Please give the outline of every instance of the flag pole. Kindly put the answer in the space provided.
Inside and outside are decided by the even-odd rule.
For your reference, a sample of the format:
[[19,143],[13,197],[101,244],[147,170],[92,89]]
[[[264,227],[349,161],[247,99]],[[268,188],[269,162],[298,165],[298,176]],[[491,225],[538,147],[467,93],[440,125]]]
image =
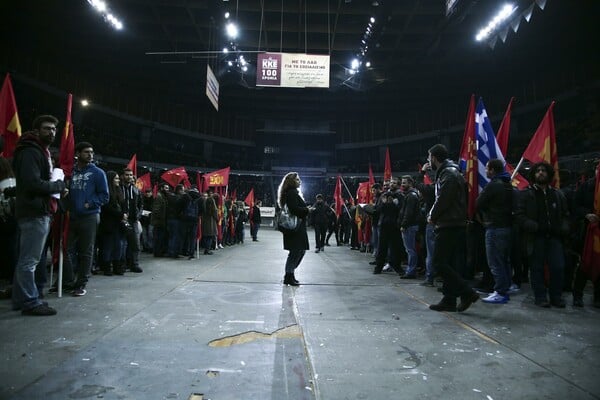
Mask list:
[[[340,179],[347,191],[351,199],[353,197],[346,184],[343,178],[340,174]],[[343,205],[349,217],[352,218],[347,207],[345,203]]]
[[63,231],[64,217],[64,213],[60,213],[59,244],[58,275],[57,294],[58,298],[62,298],[63,274],[63,265],[64,261],[63,246]]
[[518,172],[524,160],[524,159],[522,156],[519,162],[516,167],[515,167],[511,176],[511,181],[512,181]]

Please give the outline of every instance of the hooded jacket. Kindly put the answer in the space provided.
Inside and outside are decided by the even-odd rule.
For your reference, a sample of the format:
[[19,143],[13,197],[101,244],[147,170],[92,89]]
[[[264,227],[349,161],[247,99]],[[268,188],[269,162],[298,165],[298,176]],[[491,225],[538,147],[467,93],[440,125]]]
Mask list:
[[[106,174],[94,164],[91,163],[82,168],[76,165],[73,171],[73,176],[70,183],[69,194],[69,208],[71,218],[76,218],[94,214],[99,214],[102,206],[108,203],[109,199],[109,195]],[[88,205],[87,209],[85,206],[86,202]]]
[[14,154],[13,163],[13,169],[15,173],[16,181],[16,197],[15,210],[17,218],[34,218],[49,215],[53,212],[51,205],[52,200],[50,195],[62,192],[65,188],[65,183],[61,180],[52,182],[50,181],[52,166],[49,152],[43,145],[38,136],[32,133],[25,133],[17,144]]

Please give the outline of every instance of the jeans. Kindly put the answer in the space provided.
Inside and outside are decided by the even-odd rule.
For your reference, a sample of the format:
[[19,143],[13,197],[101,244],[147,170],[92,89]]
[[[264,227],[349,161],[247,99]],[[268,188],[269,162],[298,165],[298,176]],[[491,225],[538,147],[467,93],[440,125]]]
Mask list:
[[419,225],[415,225],[402,229],[402,237],[404,245],[408,258],[408,267],[405,274],[409,276],[415,276],[416,274],[418,259],[416,248],[416,236],[419,229]]
[[322,249],[324,248],[325,240],[327,229],[327,225],[323,224],[315,224],[314,227],[316,248],[318,249]]
[[257,234],[260,228],[260,224],[258,223],[251,222],[250,227],[251,225],[251,236],[253,240],[257,240]]
[[140,238],[141,234],[140,225],[138,221],[131,221],[132,228],[127,231],[125,239],[126,239],[126,254],[125,252],[127,267],[139,267],[139,257],[141,246],[140,242]]
[[153,249],[153,232],[154,228],[153,225],[149,224],[144,226],[142,226],[142,237],[141,235],[142,249],[145,251],[151,252]]
[[285,273],[294,273],[295,270],[299,265],[303,258],[305,254],[306,250],[290,250],[286,261],[285,268]]
[[436,272],[433,267],[433,255],[435,247],[435,226],[428,223],[426,226],[425,235],[426,253],[427,251],[426,260],[426,280],[429,282],[433,282],[434,278]]
[[506,295],[511,283],[512,270],[510,261],[511,247],[511,235],[512,229],[509,227],[487,227],[485,233],[485,245],[488,264],[495,281],[494,290],[501,295]]
[[12,298],[13,309],[17,310],[21,309],[26,310],[36,307],[42,304],[37,287],[35,283],[35,272],[40,260],[49,231],[50,225],[50,216],[44,216],[35,218],[22,218],[17,221],[20,233],[19,254],[17,264],[15,268]]
[[122,240],[122,233],[118,231],[110,232],[103,233],[100,237],[100,243],[102,248],[101,255],[101,264],[102,268],[109,269],[111,262],[117,263],[121,260],[122,256],[122,248],[121,244]]
[[91,272],[97,230],[100,218],[100,214],[96,213],[75,218],[70,220],[68,239],[68,246],[67,257],[65,257],[64,272],[66,282],[75,282],[75,287],[85,287]]
[[547,301],[547,291],[544,282],[544,265],[547,264],[549,271],[549,286],[548,290],[551,300],[557,300],[562,298],[562,294],[564,270],[564,254],[562,242],[557,238],[535,237],[533,244],[533,250],[530,256],[530,280],[531,286],[534,292],[535,299],[541,301]]
[[373,226],[372,229],[372,234],[370,243],[373,250],[373,256],[377,258],[379,248],[379,244],[380,230],[379,226]]
[[167,220],[168,247],[167,251],[167,255],[171,257],[177,257],[181,250],[181,225],[178,219],[171,218]]

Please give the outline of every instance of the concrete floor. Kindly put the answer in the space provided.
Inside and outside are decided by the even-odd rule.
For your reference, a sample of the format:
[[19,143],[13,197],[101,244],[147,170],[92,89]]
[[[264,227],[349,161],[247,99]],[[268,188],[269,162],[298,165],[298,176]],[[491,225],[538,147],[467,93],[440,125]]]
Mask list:
[[600,399],[600,310],[591,307],[590,287],[585,294],[586,308],[576,310],[569,304],[566,309],[541,309],[532,305],[531,292],[527,286],[506,305],[474,304],[466,313],[439,313],[428,310],[427,305],[439,301],[440,295],[435,289],[418,286],[418,281],[402,281],[394,274],[373,275],[368,263],[373,258],[344,247],[328,247],[324,253],[308,252],[296,275],[303,284],[300,288],[281,286],[285,256],[280,233],[264,227],[259,233],[259,242],[250,241],[195,260],[156,259],[146,255],[142,257],[143,274],[128,273],[123,277],[92,277],[85,298],[47,296],[47,300],[59,311],[56,317],[24,317],[10,310],[10,301],[0,301],[0,399],[190,399],[232,400],[263,399],[279,400],[396,399]]

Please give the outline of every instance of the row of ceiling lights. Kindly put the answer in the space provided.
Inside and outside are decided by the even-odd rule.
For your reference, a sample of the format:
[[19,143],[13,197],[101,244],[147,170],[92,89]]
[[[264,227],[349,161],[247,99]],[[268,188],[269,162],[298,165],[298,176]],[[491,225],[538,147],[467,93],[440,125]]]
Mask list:
[[123,24],[118,17],[115,16],[110,10],[107,4],[102,0],[86,0],[97,12],[101,14],[104,20],[111,25],[114,29],[119,30],[123,29]]
[[366,30],[361,39],[361,44],[359,54],[351,61],[351,65],[350,74],[356,74],[363,66],[367,68],[371,68],[371,62],[367,60],[367,54],[369,50],[369,45],[373,36],[376,21],[375,17],[370,17]]
[[[239,34],[239,29],[235,22],[230,20],[230,13],[228,11],[223,15],[226,21],[225,30],[228,42],[227,46],[223,48],[222,52],[225,56],[225,61],[228,67],[235,67],[243,72],[247,72],[248,68],[248,63],[239,49],[236,40]],[[233,56],[229,56],[229,54],[233,54]]]

